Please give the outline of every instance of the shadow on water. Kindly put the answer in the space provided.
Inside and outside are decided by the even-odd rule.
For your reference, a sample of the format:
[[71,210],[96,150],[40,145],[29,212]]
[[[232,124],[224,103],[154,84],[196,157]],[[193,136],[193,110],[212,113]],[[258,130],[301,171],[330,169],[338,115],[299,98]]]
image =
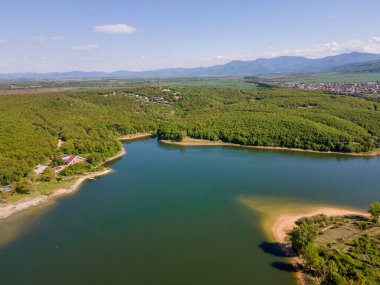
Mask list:
[[273,262],[271,265],[272,267],[282,271],[291,272],[297,272],[297,270],[294,265],[291,264],[286,262]]
[[[277,257],[286,258],[290,258],[296,256],[291,250],[287,250],[284,246],[285,245],[277,242],[270,242],[264,241],[258,246],[266,253]],[[284,271],[292,273],[297,272],[297,268],[292,264],[290,262],[282,261],[276,261],[272,263],[271,264],[272,267],[278,270]]]
[[276,242],[271,242],[263,241],[259,246],[265,253],[278,257],[294,257],[295,255],[294,253],[289,250],[285,249],[283,244]]

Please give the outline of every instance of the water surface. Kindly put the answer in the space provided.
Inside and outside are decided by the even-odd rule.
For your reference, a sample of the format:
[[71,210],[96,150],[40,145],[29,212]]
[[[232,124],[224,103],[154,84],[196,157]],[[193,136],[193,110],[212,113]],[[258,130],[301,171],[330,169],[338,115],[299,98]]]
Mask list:
[[[30,224],[11,241],[0,249],[0,284],[121,284],[184,285],[295,284],[294,276],[286,265],[287,260],[274,252],[268,253],[268,240],[260,227],[260,216],[238,202],[238,196],[260,196],[277,200],[283,197],[294,198],[307,202],[336,204],[353,207],[366,208],[370,201],[379,199],[380,182],[378,178],[380,167],[380,158],[363,158],[280,151],[257,150],[226,147],[183,147],[160,144],[153,138],[125,144],[128,155],[109,165],[115,172],[84,184],[76,194],[62,198],[53,206],[46,207],[39,215],[32,212],[14,217],[15,221]],[[0,228],[6,227],[3,221]]]

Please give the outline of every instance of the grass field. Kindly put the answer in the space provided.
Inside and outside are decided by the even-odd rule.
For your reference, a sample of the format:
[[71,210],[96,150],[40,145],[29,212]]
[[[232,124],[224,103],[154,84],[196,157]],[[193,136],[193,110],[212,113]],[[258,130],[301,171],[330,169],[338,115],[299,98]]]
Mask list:
[[354,74],[343,74],[331,73],[328,73],[324,74],[314,75],[308,78],[302,79],[302,82],[310,83],[321,82],[363,82],[376,81],[380,81],[380,73],[376,73]]
[[201,87],[220,88],[224,88],[244,90],[250,90],[256,88],[254,84],[248,83],[242,78],[221,78],[197,79],[191,78],[193,79],[179,79],[168,86],[175,87]]
[[43,182],[36,184],[36,188],[35,191],[34,191],[29,194],[21,194],[17,192],[16,191],[13,195],[3,194],[0,197],[10,203],[15,202],[23,198],[30,198],[38,196],[42,194],[43,195],[47,195],[60,188],[64,188],[68,187],[74,183],[76,179],[77,178],[72,178],[74,179],[69,179],[57,181],[47,182]]

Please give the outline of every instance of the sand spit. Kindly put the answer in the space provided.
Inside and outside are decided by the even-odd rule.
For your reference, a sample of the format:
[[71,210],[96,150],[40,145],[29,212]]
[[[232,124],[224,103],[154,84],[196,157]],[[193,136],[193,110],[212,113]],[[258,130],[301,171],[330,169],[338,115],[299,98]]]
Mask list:
[[[294,257],[293,253],[286,239],[287,233],[296,225],[295,222],[303,217],[308,217],[320,214],[324,214],[328,216],[358,215],[363,216],[369,216],[366,212],[351,208],[332,205],[307,203],[284,197],[274,197],[270,198],[261,196],[247,197],[249,196],[242,196],[237,198],[238,202],[246,206],[251,210],[260,213],[261,217],[261,224],[262,228],[270,240],[270,241],[275,242],[282,246],[284,252],[293,257],[289,257],[291,262],[296,269],[300,268],[301,261],[298,257]],[[307,284],[306,280],[308,280],[307,276],[298,270],[296,273],[296,277],[299,284]]]

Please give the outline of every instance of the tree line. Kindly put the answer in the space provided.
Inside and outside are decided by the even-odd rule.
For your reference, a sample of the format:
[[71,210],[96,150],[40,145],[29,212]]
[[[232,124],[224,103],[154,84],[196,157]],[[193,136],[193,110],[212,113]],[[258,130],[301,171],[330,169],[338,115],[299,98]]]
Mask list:
[[[369,151],[380,147],[380,112],[374,106],[374,102],[350,96],[283,88],[260,88],[249,90],[197,87],[135,87],[131,88],[91,90],[45,94],[9,95],[0,96],[0,185],[17,182],[25,178],[37,164],[47,162],[62,154],[76,154],[87,158],[90,165],[96,166],[100,162],[121,150],[121,144],[118,140],[119,136],[133,133],[150,131],[157,132],[160,139],[181,140],[187,136],[210,140],[220,140],[244,145],[267,146],[277,146],[324,151],[351,152]],[[161,104],[151,100],[142,100],[130,94],[136,94],[152,98],[163,98],[170,104]],[[62,148],[57,148],[58,137],[64,141]]]

